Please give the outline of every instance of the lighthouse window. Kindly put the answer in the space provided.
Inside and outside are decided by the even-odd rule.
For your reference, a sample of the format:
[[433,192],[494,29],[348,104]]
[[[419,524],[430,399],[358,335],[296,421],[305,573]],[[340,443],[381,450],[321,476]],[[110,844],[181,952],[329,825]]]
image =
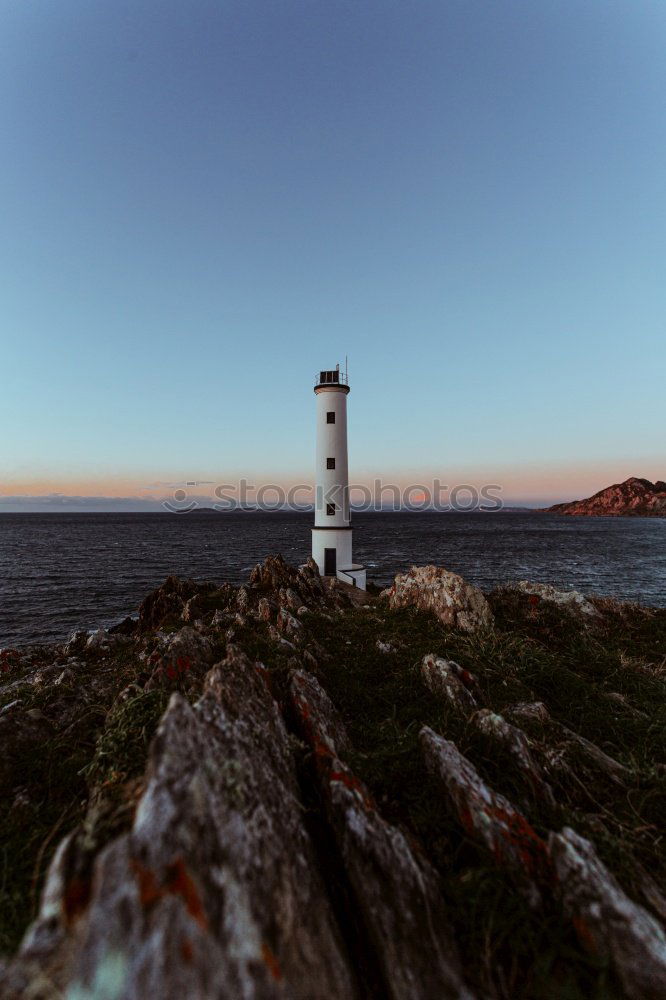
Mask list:
[[328,457],[327,460],[327,469],[332,470],[330,469],[335,469],[335,458],[333,457]]
[[335,412],[333,411],[328,411],[327,414],[327,423],[330,424],[334,424],[335,422]]
[[336,506],[335,503],[327,503],[326,506],[326,511],[327,515],[335,515],[336,510]]

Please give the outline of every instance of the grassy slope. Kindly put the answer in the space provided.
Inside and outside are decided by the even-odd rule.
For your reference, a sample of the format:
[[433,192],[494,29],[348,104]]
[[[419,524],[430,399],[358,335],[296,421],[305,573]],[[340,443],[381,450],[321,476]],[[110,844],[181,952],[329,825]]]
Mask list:
[[[599,633],[587,631],[566,614],[544,604],[536,611],[525,599],[499,592],[491,596],[498,628],[469,636],[441,626],[431,616],[411,610],[388,613],[382,608],[349,612],[333,623],[320,618],[315,631],[332,658],[322,666],[323,682],[344,716],[356,751],[352,766],[370,787],[386,815],[413,832],[441,871],[468,969],[478,969],[480,985],[492,986],[501,996],[605,997],[613,994],[604,969],[583,952],[555,911],[531,914],[510,881],[467,841],[449,815],[422,764],[417,737],[424,722],[454,741],[495,789],[504,793],[526,813],[540,834],[569,824],[595,841],[601,855],[634,896],[639,862],[666,888],[666,876],[660,833],[666,824],[666,701],[664,697],[666,612],[648,612],[605,604],[610,623]],[[421,683],[417,665],[428,651],[454,659],[477,677],[486,705],[499,712],[518,701],[544,700],[552,715],[641,773],[634,788],[624,789],[579,769],[580,784],[557,790],[557,808],[527,797],[510,763],[453,712],[438,704]],[[605,698],[607,692],[620,692],[645,718]],[[378,639],[396,645],[396,652],[382,655],[375,646]]]

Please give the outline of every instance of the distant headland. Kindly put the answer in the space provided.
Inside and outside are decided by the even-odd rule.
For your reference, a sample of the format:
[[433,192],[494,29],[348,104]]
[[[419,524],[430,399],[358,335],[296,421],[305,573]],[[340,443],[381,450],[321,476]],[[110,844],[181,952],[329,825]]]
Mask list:
[[545,509],[545,512],[576,516],[615,516],[666,517],[666,482],[659,480],[654,483],[644,478],[631,477],[622,483],[609,486],[586,499],[556,504]]

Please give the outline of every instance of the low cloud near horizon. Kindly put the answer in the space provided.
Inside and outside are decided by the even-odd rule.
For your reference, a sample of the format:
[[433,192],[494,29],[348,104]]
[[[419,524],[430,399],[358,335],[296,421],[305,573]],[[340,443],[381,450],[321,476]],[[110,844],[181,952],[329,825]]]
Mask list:
[[77,512],[92,511],[102,512],[127,511],[165,511],[161,500],[154,498],[87,496],[68,495],[60,493],[53,493],[44,495],[28,495],[0,496],[0,513],[63,511]]
[[[78,513],[91,512],[104,513],[125,512],[168,513],[169,509],[160,498],[85,496],[53,493],[44,495],[26,495],[0,496],[0,513]],[[186,512],[195,504],[194,509],[212,508],[214,502],[210,496],[190,496],[181,504],[174,502],[173,495],[166,498],[171,506],[171,512]],[[549,505],[559,501],[555,499],[545,501],[541,498],[532,500],[508,498],[504,500],[504,506],[536,507]]]

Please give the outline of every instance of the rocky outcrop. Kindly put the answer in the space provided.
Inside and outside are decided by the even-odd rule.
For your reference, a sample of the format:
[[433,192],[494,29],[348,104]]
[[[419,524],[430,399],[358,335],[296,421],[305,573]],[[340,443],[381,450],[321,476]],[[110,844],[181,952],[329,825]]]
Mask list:
[[481,591],[456,574],[442,568],[430,565],[422,567],[413,566],[408,572],[396,576],[393,585],[382,593],[392,610],[411,606],[433,612],[443,624],[469,631],[493,626],[493,616],[487,601]]
[[484,735],[493,749],[502,751],[510,758],[517,773],[522,779],[529,793],[546,801],[550,806],[554,806],[555,802],[552,790],[545,778],[543,769],[537,758],[538,751],[534,744],[520,728],[510,723],[500,714],[483,708],[472,716],[472,721],[480,733]]
[[626,997],[632,1000],[661,1000],[666,994],[666,933],[652,916],[628,898],[609,871],[600,861],[593,846],[571,829],[565,828],[561,833],[551,835],[549,845],[560,894],[564,906],[585,946],[597,956],[607,960],[614,966]]
[[545,512],[576,516],[649,516],[666,517],[666,482],[660,481],[653,483],[645,478],[631,477],[622,483],[613,485],[603,489],[588,499],[557,504],[547,508]]
[[211,641],[194,628],[187,625],[176,632],[167,635],[160,640],[156,648],[151,654],[148,661],[153,669],[149,683],[152,688],[157,684],[163,684],[177,680],[190,682],[196,677],[201,678],[213,661],[214,651]]
[[454,814],[467,833],[488,851],[497,863],[512,873],[533,905],[541,899],[540,884],[548,880],[550,864],[546,846],[530,824],[506,798],[489,787],[483,780],[469,760],[460,753],[454,743],[443,738],[428,727],[424,727],[419,735],[427,767],[440,784]]
[[210,592],[216,589],[216,585],[212,583],[198,583],[192,580],[182,580],[174,576],[169,576],[163,584],[144,599],[139,608],[139,616],[138,625],[139,629],[146,630],[158,628],[171,618],[181,617],[188,601],[201,594]]
[[453,706],[457,712],[466,717],[477,708],[477,704],[478,686],[475,679],[469,671],[465,670],[454,661],[441,658],[432,653],[426,655],[422,660],[420,668],[421,676],[427,688],[438,698]]
[[[666,879],[660,833],[663,749],[663,640],[666,612],[594,602],[602,622],[590,630],[586,613],[558,601],[532,616],[532,594],[492,593],[495,627],[462,588],[447,589],[445,570],[412,570],[431,595],[411,605],[445,610],[446,628],[372,599],[352,607],[344,587],[328,587],[311,564],[296,569],[270,556],[241,588],[169,581],[144,603],[143,625],[76,634],[62,646],[0,651],[0,831],[4,858],[0,897],[0,996],[12,1000],[167,998],[321,1000],[388,997],[392,1000],[524,996],[545,1000],[561,982],[574,994],[658,998],[664,994]],[[545,927],[555,956],[544,969],[542,945]],[[26,929],[18,953],[15,928]]]
[[578,616],[592,620],[598,620],[601,616],[597,608],[579,592],[575,590],[565,591],[559,590],[548,584],[521,581],[511,585],[507,588],[536,598],[537,602],[542,601]]
[[632,771],[613,758],[594,743],[552,718],[544,703],[536,703],[520,703],[509,708],[507,713],[513,721],[535,724],[548,746],[548,757],[554,770],[564,770],[568,773],[574,773],[577,767],[583,766],[592,771],[602,775],[619,785],[623,785],[632,781]]
[[367,789],[338,755],[338,749],[350,745],[342,721],[316,679],[300,671],[293,675],[290,688],[293,707],[302,734],[312,751],[316,778],[343,867],[381,967],[382,994],[397,1000],[430,1000],[434,997],[472,1000],[462,981],[459,958],[434,870],[425,860],[414,852],[404,834],[382,818]]
[[585,949],[611,965],[625,995],[630,1000],[660,1000],[666,993],[666,935],[663,928],[653,916],[629,898],[599,858],[593,845],[570,828],[549,835],[547,841],[539,837],[527,820],[509,801],[491,788],[453,744],[426,727],[421,731],[421,743],[430,770],[440,780],[453,812],[467,833],[490,853],[497,864],[515,876],[532,905],[539,908],[560,905]]
[[56,989],[92,995],[102,982],[113,982],[113,996],[123,1000],[252,997],[354,997],[356,989],[302,817],[293,759],[283,721],[262,674],[243,655],[231,649],[226,659],[209,673],[203,698],[192,708],[179,694],[173,695],[156,737],[131,832],[112,842],[97,858],[90,883],[77,891],[80,902],[75,915],[68,900],[72,892],[62,851],[56,856],[38,917],[4,983],[4,996],[22,996],[37,972]]
[[302,605],[308,606],[326,600],[326,589],[322,580],[316,563],[311,559],[297,568],[288,565],[281,555],[267,557],[263,564],[257,564],[251,572],[249,583],[250,588],[262,592],[284,593],[282,603],[289,605],[295,610]]

